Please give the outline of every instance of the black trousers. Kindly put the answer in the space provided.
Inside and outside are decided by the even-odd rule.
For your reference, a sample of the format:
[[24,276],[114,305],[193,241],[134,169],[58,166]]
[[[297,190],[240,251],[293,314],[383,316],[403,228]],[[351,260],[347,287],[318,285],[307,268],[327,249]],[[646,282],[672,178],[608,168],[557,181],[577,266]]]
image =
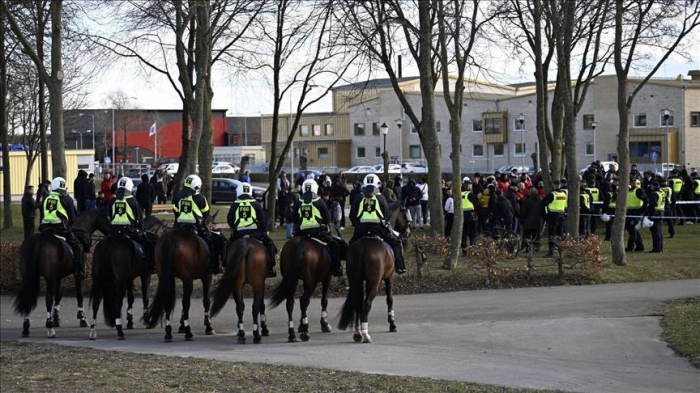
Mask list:
[[340,227],[342,227],[344,228],[346,223],[345,208],[345,204],[346,202],[344,198],[342,199],[341,199],[339,203],[341,208],[341,214]]
[[35,224],[36,220],[35,217],[23,217],[24,238],[25,240],[33,234],[34,234],[35,230]]
[[587,236],[591,234],[591,228],[590,230],[591,223],[591,219],[592,219],[596,218],[594,217],[582,214],[590,214],[588,213],[581,212],[582,215],[580,216],[579,223],[579,235],[582,236]]
[[454,213],[445,213],[445,228],[444,235],[447,239],[448,238],[450,237],[454,222]]
[[[628,233],[628,240],[626,250],[629,251],[644,251],[644,247],[643,240],[642,236],[636,228],[636,225],[640,218],[627,218],[625,224],[625,228]],[[643,212],[639,210],[628,210],[627,215],[630,216],[641,216]]]
[[465,248],[469,245],[473,245],[475,244],[477,229],[477,222],[473,211],[463,211],[463,223],[461,244],[461,248]]
[[[666,221],[668,228],[668,233],[671,238],[675,235],[675,230],[674,219],[670,218],[671,219],[667,218],[663,220]],[[675,207],[673,206],[667,206],[665,213],[666,216],[673,216],[674,214]]]
[[152,204],[145,204],[147,205],[142,205],[142,209],[144,214],[144,217],[148,217],[152,215]]
[[564,234],[564,225],[566,220],[566,216],[561,213],[548,213],[546,218],[547,222],[549,243],[549,252],[552,253],[555,247],[554,237],[562,237]]
[[654,212],[655,216],[651,218],[654,222],[651,228],[652,244],[652,251],[663,251],[663,242],[662,227],[664,212],[658,210]]

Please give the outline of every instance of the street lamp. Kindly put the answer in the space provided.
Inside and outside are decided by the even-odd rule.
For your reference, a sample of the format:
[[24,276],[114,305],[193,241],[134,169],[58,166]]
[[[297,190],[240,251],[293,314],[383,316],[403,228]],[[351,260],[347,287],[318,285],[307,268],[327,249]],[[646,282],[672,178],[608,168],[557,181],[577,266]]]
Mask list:
[[401,166],[402,162],[402,154],[403,150],[402,137],[402,120],[400,119],[396,119],[396,124],[398,128],[399,134],[399,163]]
[[517,118],[517,122],[518,122],[520,126],[521,136],[521,167],[524,169],[525,152],[524,137],[525,130],[524,129],[524,123],[525,119],[523,114],[521,112]]
[[137,164],[141,163],[139,161],[139,153],[140,147],[136,146],[138,147],[135,147],[136,158],[135,163]]
[[593,121],[591,124],[591,126],[593,130],[593,155],[594,157],[593,159],[595,162],[596,158],[596,133],[595,133],[597,126],[597,122]]
[[91,131],[92,130],[81,131],[73,130],[69,133],[74,134],[78,134],[80,139],[80,143],[78,144],[78,139],[76,139],[76,143],[75,148],[78,149],[78,145],[81,151],[83,148],[83,139],[82,134],[85,133],[90,133]]
[[383,150],[384,168],[384,175],[383,184],[386,185],[388,178],[389,156],[386,147],[386,140],[388,133],[389,127],[385,122],[380,125],[380,130],[383,136],[383,140],[384,146]]
[[80,113],[79,116],[81,117],[86,116],[90,116],[92,120],[92,126],[91,130],[87,131],[90,132],[92,135],[92,149],[95,150],[95,119],[94,114],[88,114]]
[[[294,156],[295,154],[293,142],[293,137],[290,144],[291,150],[290,160],[291,168],[290,175],[292,184],[295,180],[294,173]],[[288,135],[291,135],[292,127],[291,123],[292,109],[292,92],[295,88],[289,88],[289,108],[290,106],[288,121]],[[310,89],[307,92],[318,86],[314,84],[309,84],[306,86]],[[303,84],[301,87],[304,88]]]
[[[667,108],[661,110],[664,121],[666,129],[666,159],[667,163],[666,167],[668,171],[670,167],[669,165],[671,161],[670,158],[670,146],[669,123],[669,119],[671,115],[671,111]],[[662,168],[662,176],[664,171],[663,159],[661,164]]]

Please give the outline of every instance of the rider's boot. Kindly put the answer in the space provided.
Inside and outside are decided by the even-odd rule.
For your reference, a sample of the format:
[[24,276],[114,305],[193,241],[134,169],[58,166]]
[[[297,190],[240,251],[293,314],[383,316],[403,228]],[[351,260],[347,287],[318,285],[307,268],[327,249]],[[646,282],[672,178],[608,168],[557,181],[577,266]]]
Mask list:
[[403,248],[401,243],[399,239],[399,241],[394,241],[390,244],[394,253],[395,265],[395,270],[399,275],[406,273],[405,260],[404,262]]
[[73,250],[74,255],[73,262],[73,269],[75,280],[82,280],[86,279],[84,267],[84,262],[82,248],[78,243],[72,243],[71,246]]
[[329,248],[331,256],[331,271],[333,276],[338,277],[342,276],[342,272],[340,258],[339,245],[330,243]]
[[269,236],[265,235],[263,238],[263,242],[269,254],[268,265],[267,278],[273,278],[277,276],[275,271],[276,257],[275,259],[276,253],[276,248],[272,240]]

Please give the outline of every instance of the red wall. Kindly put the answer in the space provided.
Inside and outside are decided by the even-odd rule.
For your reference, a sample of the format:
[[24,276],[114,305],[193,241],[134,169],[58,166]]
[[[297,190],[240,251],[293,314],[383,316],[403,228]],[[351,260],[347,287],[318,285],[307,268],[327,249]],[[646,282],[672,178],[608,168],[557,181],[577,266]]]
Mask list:
[[[158,143],[158,157],[178,158],[181,154],[182,148],[182,121],[176,121],[158,125],[157,133]],[[150,152],[153,152],[154,146],[154,137],[149,135],[150,124],[148,125],[141,125],[147,128],[140,130],[131,130],[127,132],[127,144],[130,149],[138,146]],[[226,146],[225,136],[226,122],[225,117],[212,117],[213,131],[213,146]],[[116,145],[121,147],[123,138],[123,131],[116,131]],[[140,155],[147,154],[143,150]]]

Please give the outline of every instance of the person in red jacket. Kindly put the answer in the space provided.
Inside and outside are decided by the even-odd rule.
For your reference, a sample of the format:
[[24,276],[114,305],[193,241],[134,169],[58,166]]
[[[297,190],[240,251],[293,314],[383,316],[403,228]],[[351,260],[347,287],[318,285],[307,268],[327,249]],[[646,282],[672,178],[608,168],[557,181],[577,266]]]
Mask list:
[[111,175],[110,173],[105,173],[100,188],[103,194],[104,198],[104,203],[107,204],[114,198],[114,194],[112,192],[112,186],[116,181]]

